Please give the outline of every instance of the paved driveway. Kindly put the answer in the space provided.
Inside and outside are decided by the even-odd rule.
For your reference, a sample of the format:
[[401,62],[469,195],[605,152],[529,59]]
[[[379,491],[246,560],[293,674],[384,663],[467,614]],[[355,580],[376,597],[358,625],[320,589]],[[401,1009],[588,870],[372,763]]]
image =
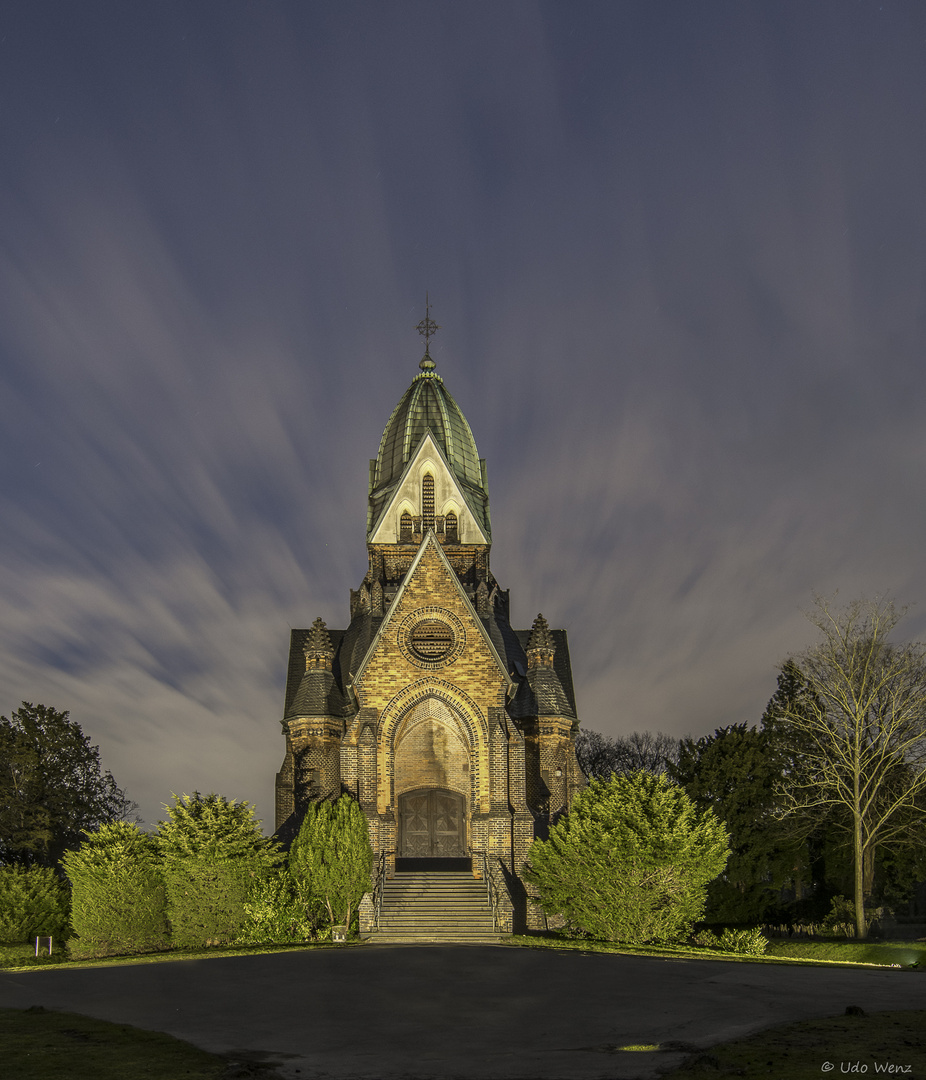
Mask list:
[[[485,946],[374,946],[93,969],[0,973],[0,1007],[45,1006],[169,1033],[216,1053],[245,1049],[272,1062],[286,1078],[389,1080],[429,1078],[576,1080],[604,1077],[647,1077],[682,1060],[684,1053],[614,1053],[613,1046],[681,1041],[703,1047],[780,1023],[842,1013],[849,1004],[872,1010],[926,1008],[926,975],[907,971],[798,967],[650,958]],[[820,1065],[839,1049],[820,1046]]]

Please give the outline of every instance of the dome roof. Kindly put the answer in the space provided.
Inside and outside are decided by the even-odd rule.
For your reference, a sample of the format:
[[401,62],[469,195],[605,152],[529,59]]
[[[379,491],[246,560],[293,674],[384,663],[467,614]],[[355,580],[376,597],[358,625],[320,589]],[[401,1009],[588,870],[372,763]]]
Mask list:
[[383,433],[377,458],[371,462],[368,525],[368,535],[403,476],[409,462],[429,429],[460,485],[465,500],[485,533],[489,533],[488,496],[484,461],[480,459],[471,429],[461,410],[445,387],[442,378],[434,371],[435,363],[426,352],[420,364],[421,369],[393,411]]
[[457,404],[444,386],[442,379],[431,366],[420,372],[395,408],[383,433],[372,479],[373,490],[398,480],[426,431],[430,428],[458,479],[463,483],[479,488],[483,488],[483,477],[477,448],[469,425]]

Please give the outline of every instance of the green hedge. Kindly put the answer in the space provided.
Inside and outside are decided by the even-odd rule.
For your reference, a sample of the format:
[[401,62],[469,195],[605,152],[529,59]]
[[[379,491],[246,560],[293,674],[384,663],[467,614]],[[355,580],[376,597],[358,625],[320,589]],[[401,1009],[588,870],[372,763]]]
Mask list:
[[157,951],[168,947],[170,939],[166,913],[166,895],[156,840],[133,824],[120,822],[102,826],[98,832],[89,835],[79,849],[65,853],[62,862],[72,886],[72,925],[77,937],[69,942],[70,953],[76,957],[119,955]]
[[12,866],[0,867],[0,944],[17,944],[31,941],[37,936],[51,936],[58,939],[66,936],[69,919],[69,897],[67,888],[51,868]]

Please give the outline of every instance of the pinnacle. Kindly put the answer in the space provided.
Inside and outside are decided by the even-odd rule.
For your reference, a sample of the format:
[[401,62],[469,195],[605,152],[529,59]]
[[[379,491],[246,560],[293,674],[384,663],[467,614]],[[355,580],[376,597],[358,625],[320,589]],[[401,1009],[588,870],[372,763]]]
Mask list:
[[547,622],[542,614],[538,614],[533,624],[528,642],[527,649],[555,649],[554,641]]
[[319,617],[314,621],[306,639],[304,649],[306,655],[333,655],[333,648],[325,622]]

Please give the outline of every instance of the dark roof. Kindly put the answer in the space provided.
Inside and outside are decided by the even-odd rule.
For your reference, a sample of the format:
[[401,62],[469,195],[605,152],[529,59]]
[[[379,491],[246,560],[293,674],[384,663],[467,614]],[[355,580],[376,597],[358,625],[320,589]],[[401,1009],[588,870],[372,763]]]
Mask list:
[[[577,717],[574,688],[567,636],[565,629],[549,629],[548,632],[555,648],[552,671],[563,695],[562,699],[558,698],[558,691],[549,680],[534,680],[533,696],[538,706],[543,705],[543,711],[523,711],[534,704],[527,695],[524,683],[509,708],[513,716],[544,715],[563,715],[557,710],[560,704],[566,704],[565,715]],[[514,630],[525,655],[526,668],[526,650],[533,630]],[[531,670],[531,676],[535,672],[551,669],[536,668]]]

